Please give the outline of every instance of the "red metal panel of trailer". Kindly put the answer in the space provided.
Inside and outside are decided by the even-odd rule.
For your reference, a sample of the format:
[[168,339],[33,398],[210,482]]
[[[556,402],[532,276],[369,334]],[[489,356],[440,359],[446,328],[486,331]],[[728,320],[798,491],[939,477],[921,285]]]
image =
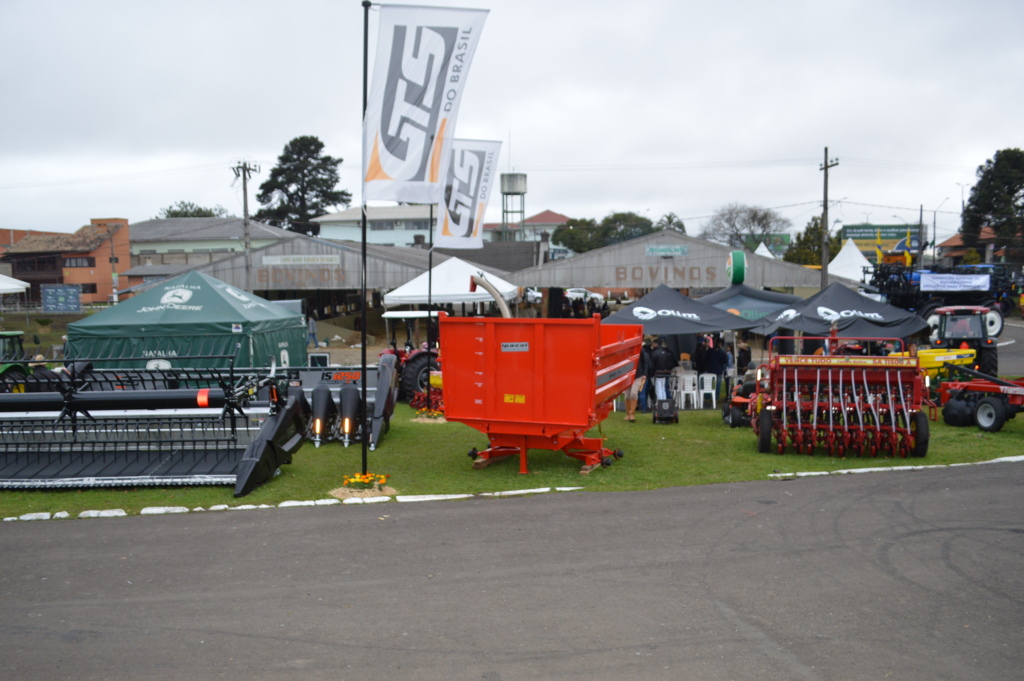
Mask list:
[[526,449],[560,450],[584,463],[584,473],[614,457],[616,453],[603,447],[601,438],[585,437],[585,432],[607,417],[615,397],[626,390],[632,382],[642,341],[642,325],[602,325],[597,315],[589,319],[470,318],[441,316],[440,331],[446,420],[464,423],[488,435],[490,448],[475,454],[479,468],[494,459],[520,454],[520,473],[527,473]]

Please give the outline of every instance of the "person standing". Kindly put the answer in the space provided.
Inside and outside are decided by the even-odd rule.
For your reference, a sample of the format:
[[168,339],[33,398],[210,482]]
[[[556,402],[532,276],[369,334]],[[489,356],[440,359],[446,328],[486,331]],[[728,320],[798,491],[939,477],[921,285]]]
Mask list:
[[718,390],[717,386],[722,385],[724,375],[726,371],[728,360],[728,356],[719,343],[714,343],[707,351],[705,355],[705,373],[715,374],[716,378],[716,392]]
[[307,323],[308,335],[307,346],[312,343],[313,349],[318,348],[317,333],[317,322],[315,317],[315,313],[311,313],[308,317]]
[[654,373],[654,380],[653,378],[656,399],[661,400],[668,399],[667,382],[672,369],[678,366],[678,360],[673,353],[663,346],[659,338],[652,339],[652,362]]
[[32,369],[32,373],[26,378],[25,387],[26,392],[54,392],[59,390],[58,386],[61,382],[60,376],[46,365],[44,356],[40,354],[34,357],[33,361],[27,364]]
[[[626,406],[626,415],[623,419],[635,423],[635,415],[638,402],[644,394],[650,371],[651,360],[650,339],[644,339],[638,358],[634,381],[627,391],[625,400]],[[646,408],[646,402],[644,398],[642,407]]]

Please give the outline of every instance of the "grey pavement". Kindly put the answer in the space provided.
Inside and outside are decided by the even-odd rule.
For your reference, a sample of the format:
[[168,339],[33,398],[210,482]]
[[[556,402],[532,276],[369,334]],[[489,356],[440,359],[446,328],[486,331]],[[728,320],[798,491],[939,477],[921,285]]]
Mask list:
[[513,681],[521,679],[652,680],[999,680],[1020,678],[1024,662],[1024,518],[1024,465],[1002,463],[921,471],[701,486],[632,493],[568,493],[448,502],[317,507],[86,520],[4,523],[0,528],[1,679],[344,679]]

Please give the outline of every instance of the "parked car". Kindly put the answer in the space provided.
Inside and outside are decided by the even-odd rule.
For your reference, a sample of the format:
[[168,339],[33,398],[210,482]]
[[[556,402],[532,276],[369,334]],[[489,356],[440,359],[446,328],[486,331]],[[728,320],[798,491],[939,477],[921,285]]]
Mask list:
[[592,300],[598,305],[604,304],[605,300],[603,295],[596,293],[584,288],[569,288],[564,290],[564,296],[570,300],[574,300],[581,299],[585,302]]

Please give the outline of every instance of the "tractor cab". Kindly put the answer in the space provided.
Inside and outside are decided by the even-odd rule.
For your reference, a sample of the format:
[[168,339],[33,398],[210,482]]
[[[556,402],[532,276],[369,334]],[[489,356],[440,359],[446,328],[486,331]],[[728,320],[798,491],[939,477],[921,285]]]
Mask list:
[[13,391],[20,391],[20,388],[29,372],[26,362],[26,357],[23,344],[24,333],[20,331],[0,331],[0,392]]
[[934,348],[944,350],[974,350],[976,354],[974,369],[992,376],[998,376],[998,354],[996,338],[989,335],[989,325],[987,321],[991,309],[983,306],[949,306],[938,308],[934,313],[940,319],[936,335],[932,342]]
[[23,339],[24,333],[20,331],[0,331],[0,362],[5,363],[22,360],[25,356],[23,345]]

